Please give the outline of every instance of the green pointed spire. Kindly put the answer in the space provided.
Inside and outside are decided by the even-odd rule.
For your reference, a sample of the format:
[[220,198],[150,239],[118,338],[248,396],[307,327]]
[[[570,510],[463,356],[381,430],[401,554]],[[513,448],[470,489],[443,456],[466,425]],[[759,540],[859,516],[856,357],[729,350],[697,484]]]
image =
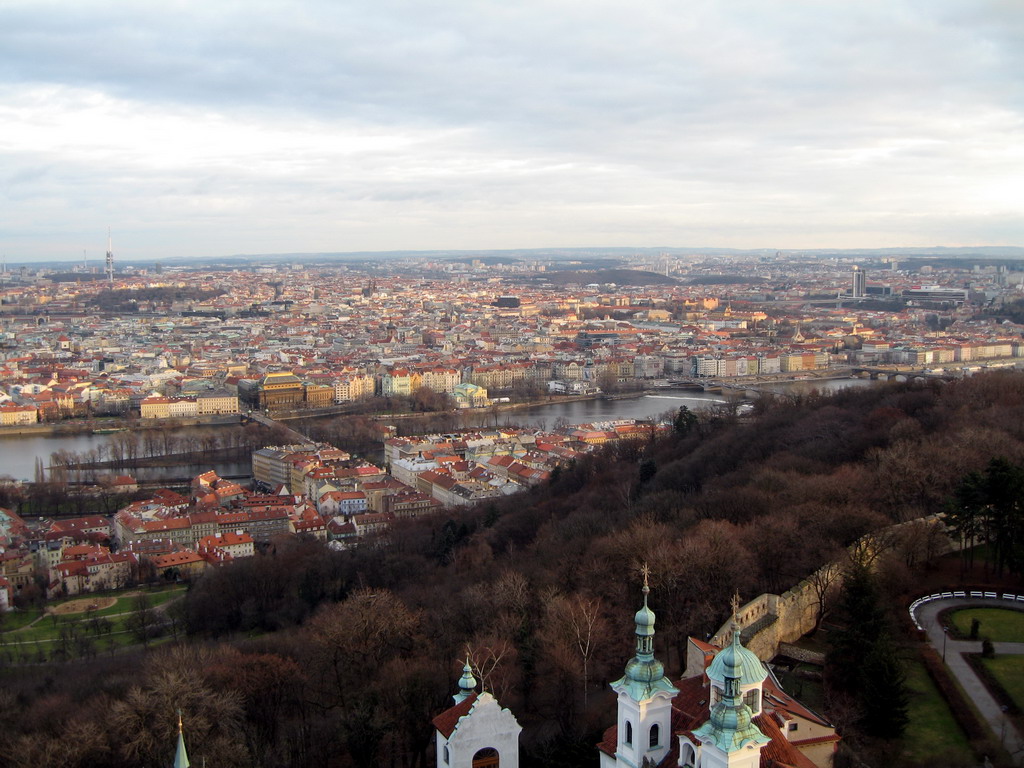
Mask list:
[[460,692],[453,696],[455,703],[459,704],[475,692],[477,681],[473,675],[468,655],[467,655],[463,669],[463,674],[459,681]]
[[190,763],[188,758],[183,736],[183,727],[180,707],[178,710],[178,736],[173,768],[190,768]]
[[679,692],[664,675],[664,665],[654,656],[653,649],[654,626],[656,619],[655,615],[648,605],[649,585],[649,569],[646,564],[641,569],[643,576],[643,605],[635,615],[636,649],[634,658],[626,665],[624,677],[611,685],[616,690],[625,689],[636,702],[651,698],[654,694],[661,691],[674,695]]

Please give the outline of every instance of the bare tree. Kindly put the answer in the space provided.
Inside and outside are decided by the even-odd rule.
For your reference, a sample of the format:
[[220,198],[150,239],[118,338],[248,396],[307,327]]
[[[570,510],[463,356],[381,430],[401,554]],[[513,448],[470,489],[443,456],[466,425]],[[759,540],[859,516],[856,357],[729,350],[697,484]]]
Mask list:
[[514,645],[506,639],[492,636],[488,636],[474,641],[467,649],[471,665],[480,681],[482,690],[492,693],[500,701],[512,686],[516,660],[518,653]]
[[595,650],[603,634],[602,603],[598,598],[587,598],[577,593],[569,602],[569,609],[567,617],[572,631],[572,638],[575,647],[578,651],[582,662],[584,710],[588,705],[589,666]]
[[829,563],[812,573],[807,580],[814,592],[816,603],[816,611],[815,620],[812,632],[817,632],[825,616],[827,608],[841,583],[842,569],[838,563]]

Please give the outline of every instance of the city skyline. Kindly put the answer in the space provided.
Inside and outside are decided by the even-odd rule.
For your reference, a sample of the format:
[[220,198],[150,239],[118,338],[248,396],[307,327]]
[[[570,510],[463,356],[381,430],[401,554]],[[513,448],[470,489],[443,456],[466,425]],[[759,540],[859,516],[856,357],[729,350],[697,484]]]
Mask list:
[[431,6],[396,3],[219,4],[213,9],[188,1],[167,9],[111,3],[9,3],[0,12],[0,195],[0,251],[12,262],[88,259],[99,267],[109,225],[117,261],[256,253],[684,246],[793,249],[1024,245],[1024,222],[1016,203],[1024,183],[1024,105],[1019,78],[1024,10],[1004,3],[789,3],[784,8],[755,3],[650,4],[639,11],[614,4],[524,3],[513,7],[451,2]]

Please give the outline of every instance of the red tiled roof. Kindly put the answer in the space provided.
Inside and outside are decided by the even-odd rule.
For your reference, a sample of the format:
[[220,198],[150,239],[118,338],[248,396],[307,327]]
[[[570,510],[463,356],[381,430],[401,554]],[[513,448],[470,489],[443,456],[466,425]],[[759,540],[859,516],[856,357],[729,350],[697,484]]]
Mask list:
[[463,701],[435,717],[432,721],[434,726],[447,740],[454,731],[459,720],[470,712],[477,698],[476,693],[470,695]]
[[798,749],[786,739],[776,723],[774,718],[767,714],[761,714],[754,718],[754,722],[758,727],[770,740],[763,748],[761,754],[761,764],[771,766],[792,766],[792,768],[817,768],[815,764]]

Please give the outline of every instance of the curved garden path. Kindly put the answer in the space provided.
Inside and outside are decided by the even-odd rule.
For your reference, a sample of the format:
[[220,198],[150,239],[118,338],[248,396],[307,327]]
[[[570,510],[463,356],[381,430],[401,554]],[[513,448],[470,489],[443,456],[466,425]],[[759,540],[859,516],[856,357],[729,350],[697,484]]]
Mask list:
[[[1003,745],[1010,754],[1015,765],[1020,765],[1024,759],[1024,735],[1007,716],[968,663],[963,653],[981,653],[982,640],[958,640],[945,634],[938,620],[938,615],[941,611],[952,608],[982,607],[1024,611],[1024,600],[996,597],[972,597],[970,592],[946,593],[941,597],[923,602],[917,601],[911,609],[911,615],[918,627],[925,631],[931,644],[939,654],[966,694],[974,703],[980,715],[988,724],[996,738],[1003,736]],[[997,642],[993,644],[996,654],[1024,654],[1024,642]]]

